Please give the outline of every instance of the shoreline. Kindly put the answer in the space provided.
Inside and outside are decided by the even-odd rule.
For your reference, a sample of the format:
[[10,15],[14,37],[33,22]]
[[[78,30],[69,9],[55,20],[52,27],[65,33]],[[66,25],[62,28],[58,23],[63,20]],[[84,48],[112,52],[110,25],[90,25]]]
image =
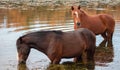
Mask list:
[[97,0],[99,1],[95,0],[91,0],[93,1],[89,0],[78,0],[80,1],[76,0],[72,1],[74,0],[60,0],[62,1],[58,0],[53,0],[55,1],[51,0],[19,0],[21,1],[15,0],[2,0],[4,1],[1,0],[0,2],[0,6],[16,7],[19,6],[34,6],[32,7],[39,6],[69,6],[76,5],[80,5],[84,7],[97,8],[112,7],[120,7],[120,1],[112,1],[114,2],[107,0],[109,1],[101,1]]

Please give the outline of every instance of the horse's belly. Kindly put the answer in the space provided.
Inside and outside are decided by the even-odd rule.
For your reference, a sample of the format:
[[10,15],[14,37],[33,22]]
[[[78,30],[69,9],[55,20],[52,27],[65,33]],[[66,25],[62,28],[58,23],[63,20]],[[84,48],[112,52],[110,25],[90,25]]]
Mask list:
[[93,31],[96,35],[101,34],[105,32],[106,28],[103,24],[99,24],[101,25],[97,25],[93,30]]
[[77,44],[73,43],[75,44],[70,44],[66,46],[63,46],[63,54],[62,52],[63,56],[61,57],[66,58],[70,58],[78,56],[80,56],[83,51],[84,51],[85,47],[82,43],[75,43]]
[[71,58],[76,57],[81,55],[82,51],[78,51],[72,50],[70,51],[68,51],[64,52],[62,58]]
[[106,29],[106,26],[101,22],[95,22],[93,23],[92,21],[90,26],[89,24],[86,28],[90,29],[91,31],[97,35],[100,34],[104,33]]
[[106,29],[106,26],[100,18],[93,17],[94,19],[90,21],[91,25],[90,25],[89,29],[91,29],[96,35],[104,33]]

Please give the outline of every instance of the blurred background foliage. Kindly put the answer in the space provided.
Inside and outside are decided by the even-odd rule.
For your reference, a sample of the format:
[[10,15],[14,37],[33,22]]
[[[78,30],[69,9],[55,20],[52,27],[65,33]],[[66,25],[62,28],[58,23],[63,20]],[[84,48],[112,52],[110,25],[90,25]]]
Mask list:
[[7,7],[14,8],[18,7],[16,8],[21,7],[29,7],[44,6],[51,6],[53,7],[56,6],[54,7],[59,6],[67,6],[76,5],[80,5],[84,7],[91,8],[119,8],[120,6],[120,0],[0,0],[0,7]]

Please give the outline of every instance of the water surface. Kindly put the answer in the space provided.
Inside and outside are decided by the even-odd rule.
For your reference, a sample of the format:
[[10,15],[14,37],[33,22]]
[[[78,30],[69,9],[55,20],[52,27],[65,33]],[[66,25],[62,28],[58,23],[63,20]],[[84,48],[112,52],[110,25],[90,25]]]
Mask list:
[[[36,7],[34,8],[27,9],[9,8],[0,8],[0,70],[28,70],[26,69],[33,70],[39,70],[54,69],[54,70],[58,69],[63,70],[63,69],[68,70],[73,70],[78,69],[78,70],[82,69],[84,70],[88,69],[95,70],[119,70],[120,68],[120,62],[119,60],[120,56],[119,51],[120,53],[120,22],[117,20],[120,20],[120,16],[119,12],[120,10],[118,9],[111,10],[107,9],[102,10],[96,9],[85,9],[88,13],[92,15],[97,14],[104,13],[112,15],[116,21],[115,30],[113,38],[113,47],[107,47],[99,46],[103,39],[101,36],[97,36],[97,41],[96,43],[97,47],[95,55],[95,63],[93,64],[88,64],[88,66],[84,66],[84,65],[79,63],[77,64],[72,62],[73,59],[62,59],[61,64],[62,65],[51,65],[49,66],[50,61],[47,57],[47,56],[40,52],[36,50],[32,49],[28,59],[27,62],[26,66],[18,65],[17,59],[16,40],[21,36],[27,33],[42,30],[61,30],[65,32],[68,31],[74,30],[73,27],[73,22],[70,11],[69,7]],[[67,64],[66,61],[69,61]]]

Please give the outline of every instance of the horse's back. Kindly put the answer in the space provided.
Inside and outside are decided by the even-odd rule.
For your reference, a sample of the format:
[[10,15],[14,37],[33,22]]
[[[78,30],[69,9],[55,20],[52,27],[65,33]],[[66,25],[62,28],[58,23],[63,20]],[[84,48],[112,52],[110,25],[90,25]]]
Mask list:
[[115,22],[115,21],[111,15],[105,14],[100,14],[96,15],[92,15],[94,16],[89,15],[86,21],[85,20],[86,23],[82,25],[81,23],[81,28],[83,26],[84,28],[84,25],[86,29],[87,28],[94,32],[96,35],[101,34],[102,34],[106,31],[108,30],[108,31],[113,33],[114,32]]
[[[22,43],[26,44],[29,46],[27,47],[32,47],[28,45],[28,42],[30,44],[35,44],[33,45],[31,46],[34,46],[34,47],[32,48],[36,48],[42,46],[46,46],[44,47],[49,46],[49,42],[55,40],[55,39],[59,39],[63,32],[61,31],[39,31],[35,32],[32,32],[24,35],[19,38],[18,37],[17,44],[18,48]],[[34,45],[37,45],[35,46]]]
[[83,41],[85,40],[84,37],[88,37],[85,39],[89,40],[87,39],[91,40],[93,37],[95,40],[95,34],[93,32],[86,28],[79,28],[74,31],[66,32],[67,34],[68,32],[67,36],[72,39],[74,40],[76,38]]

